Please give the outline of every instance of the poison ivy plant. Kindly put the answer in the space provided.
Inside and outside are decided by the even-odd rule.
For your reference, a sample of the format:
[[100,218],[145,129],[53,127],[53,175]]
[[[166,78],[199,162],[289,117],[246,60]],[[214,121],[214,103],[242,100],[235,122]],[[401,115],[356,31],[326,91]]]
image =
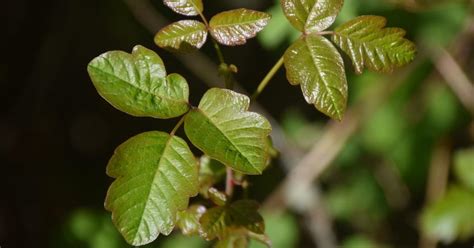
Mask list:
[[343,5],[343,0],[281,0],[282,8],[287,18],[294,27],[302,33],[301,37],[292,45],[287,50],[284,57],[284,63],[287,70],[288,81],[293,85],[300,85],[307,102],[314,105],[318,110],[332,118],[342,120],[346,108],[347,98],[347,85],[343,62],[340,54],[336,49],[323,35],[331,35],[334,42],[350,57],[353,62],[356,72],[361,73],[365,65],[374,71],[389,72],[395,67],[402,66],[413,60],[415,53],[415,48],[414,44],[403,38],[405,31],[398,28],[383,28],[386,22],[385,18],[376,16],[361,16],[338,27],[333,31],[326,31],[334,22]]
[[[251,238],[268,246],[272,243],[265,234],[264,222],[258,211],[258,203],[247,199],[233,199],[233,186],[240,185],[247,190],[246,175],[261,175],[278,152],[273,148],[270,135],[272,129],[268,120],[260,114],[248,111],[252,99],[231,89],[235,81],[234,74],[238,73],[237,66],[226,63],[219,44],[233,46],[245,44],[266,26],[270,19],[270,14],[248,9],[235,9],[216,14],[208,21],[204,15],[204,6],[202,0],[163,0],[164,4],[177,13],[187,16],[199,16],[201,20],[180,20],[165,27],[156,34],[154,41],[159,47],[176,52],[188,51],[201,48],[208,38],[212,39],[220,62],[218,70],[227,89],[213,88],[204,93],[197,107],[189,102],[189,88],[186,79],[178,74],[167,74],[163,61],[154,51],[138,45],[129,53],[118,51],[107,52],[92,60],[88,66],[88,72],[97,91],[106,101],[119,110],[133,116],[165,119],[181,117],[171,132],[151,131],[136,135],[118,147],[109,162],[106,173],[115,179],[108,191],[105,203],[105,208],[111,211],[114,224],[128,243],[135,246],[145,245],[153,241],[161,234],[168,235],[176,228],[186,235],[198,235],[207,240],[216,240],[216,247],[247,247]],[[340,26],[333,31],[326,31],[334,22],[343,4],[343,0],[281,0],[282,11],[291,24],[301,35],[289,48],[261,82],[253,96],[252,101],[261,93],[278,70],[284,63],[290,84],[300,86],[307,102],[313,104],[318,110],[335,119],[342,120],[346,109],[348,94],[347,83],[342,56],[337,49],[325,35],[331,35],[333,40],[353,61],[356,72],[361,73],[364,67],[381,72],[388,72],[411,61],[415,52],[414,44],[403,38],[405,32],[397,28],[385,28],[384,17],[367,16],[359,17]],[[185,136],[197,148],[205,154],[198,161],[185,140],[175,135],[183,123]],[[225,178],[225,190],[220,188]],[[192,200],[199,193],[201,197]]]

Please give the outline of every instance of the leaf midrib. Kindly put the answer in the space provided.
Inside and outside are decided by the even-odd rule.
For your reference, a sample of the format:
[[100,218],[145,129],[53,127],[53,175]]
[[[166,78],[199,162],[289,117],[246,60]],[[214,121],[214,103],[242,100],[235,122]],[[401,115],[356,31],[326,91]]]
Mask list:
[[[256,167],[244,154],[239,148],[238,146],[234,144],[230,138],[226,135],[224,131],[221,130],[219,126],[214,123],[213,119],[208,116],[204,111],[198,108],[196,110],[198,111],[205,117],[209,120],[209,122],[213,124],[216,128],[227,140],[241,155],[242,153],[242,157],[244,157],[248,164],[250,164],[254,170],[255,169],[258,173],[261,173],[261,170]],[[225,164],[225,162],[221,161],[222,162]]]
[[[130,82],[117,76],[114,74],[103,70],[98,67],[91,65],[90,64],[90,68],[95,70],[106,75],[113,77],[119,81],[120,81],[148,94],[155,96],[155,97],[163,99],[169,101],[180,103],[188,104],[188,102],[183,100],[178,100],[164,96],[156,94],[153,93],[147,90],[130,83]],[[166,76],[165,78],[161,78],[164,80],[167,80]]]
[[342,114],[338,107],[337,106],[336,101],[333,94],[329,89],[330,87],[326,81],[321,75],[321,72],[318,66],[316,66],[316,62],[314,57],[313,54],[309,48],[308,44],[306,40],[304,40],[305,44],[306,47],[310,55],[313,62],[315,69],[318,73],[317,74],[318,76],[321,80],[326,88],[326,90],[329,94],[333,105],[337,113],[338,117],[338,118],[342,118]]

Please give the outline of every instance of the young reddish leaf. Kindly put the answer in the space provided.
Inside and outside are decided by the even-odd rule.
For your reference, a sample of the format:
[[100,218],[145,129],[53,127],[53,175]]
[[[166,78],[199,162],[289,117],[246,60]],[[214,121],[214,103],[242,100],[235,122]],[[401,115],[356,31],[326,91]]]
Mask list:
[[208,240],[214,240],[216,237],[222,240],[226,238],[226,236],[230,235],[234,232],[242,231],[255,233],[258,234],[263,234],[265,229],[264,220],[258,212],[258,203],[250,200],[239,200],[229,205],[216,207],[208,210],[200,219],[203,237]]
[[281,0],[282,8],[287,18],[296,29],[307,34],[322,31],[326,29],[333,24],[343,5],[343,0]]
[[222,12],[211,18],[209,25],[209,29],[211,34],[219,43],[230,46],[240,45],[245,44],[247,39],[253,38],[260,31],[266,26],[271,17],[271,16],[263,12],[245,9],[244,8]]
[[203,5],[202,0],[164,0],[163,3],[177,13],[188,16],[195,16],[200,14],[203,10]]
[[186,210],[185,210],[178,212],[177,217],[177,225],[178,227],[184,235],[189,235],[200,234],[201,232],[200,222],[199,221],[203,214],[207,211],[206,207],[205,207],[201,205],[192,205]]
[[288,48],[284,56],[284,61],[287,72],[287,78],[292,85],[300,85],[304,96],[307,102],[314,105],[317,109],[330,117],[338,120],[342,119],[346,108],[347,98],[347,84],[342,57],[334,46],[325,38],[321,36],[311,34],[298,40]]
[[186,134],[192,143],[207,155],[238,171],[247,174],[261,174],[266,167],[269,147],[267,142],[267,138],[271,131],[271,127],[268,121],[262,116],[256,113],[247,111],[249,106],[250,101],[247,96],[229,90],[214,88],[207,91],[201,100],[198,108],[193,109],[186,115],[184,126]]
[[405,30],[398,28],[384,28],[386,24],[386,18],[378,16],[360,16],[336,28],[334,33],[332,39],[351,59],[357,73],[362,73],[365,66],[372,70],[382,72],[391,72],[396,67],[402,66],[412,61],[416,52],[416,47],[412,42],[404,38]]
[[185,79],[181,76],[177,74],[171,74],[166,77],[166,72],[163,62],[159,56],[153,51],[141,46],[135,46],[131,54],[121,51],[113,51],[105,53],[94,59],[88,64],[88,71],[94,85],[101,96],[117,109],[134,116],[160,118],[164,119],[176,117],[186,113],[189,109],[188,99],[189,93],[188,85]]
[[160,47],[174,51],[182,51],[184,52],[195,49],[198,49],[202,47],[206,41],[207,37],[207,29],[205,25],[201,22],[192,20],[183,20],[171,24],[165,27],[159,31],[156,35],[154,39],[155,43]]
[[185,209],[188,205],[188,199],[198,193],[198,167],[197,162],[185,141],[178,137],[161,132],[154,131],[140,134],[128,140],[117,148],[107,167],[107,174],[116,179],[109,188],[105,203],[105,208],[112,212],[112,220],[129,244],[137,246],[146,244],[155,240],[160,233],[168,235],[174,228],[178,211]]

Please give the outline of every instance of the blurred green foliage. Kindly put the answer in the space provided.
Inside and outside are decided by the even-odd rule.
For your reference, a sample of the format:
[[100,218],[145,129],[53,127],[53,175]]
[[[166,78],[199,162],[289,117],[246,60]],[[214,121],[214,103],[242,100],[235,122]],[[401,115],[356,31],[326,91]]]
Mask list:
[[[335,222],[335,230],[343,248],[399,247],[403,244],[416,244],[418,229],[434,238],[450,243],[474,237],[474,148],[463,148],[471,145],[473,141],[468,132],[472,117],[463,107],[451,90],[435,70],[428,51],[431,47],[440,46],[449,47],[463,29],[469,12],[468,1],[416,1],[425,4],[419,9],[405,8],[408,1],[356,0],[347,0],[336,23],[345,22],[358,15],[372,13],[386,15],[390,26],[400,26],[408,30],[408,35],[416,41],[420,52],[416,66],[382,103],[362,122],[360,129],[348,142],[331,167],[321,179],[324,203]],[[56,235],[53,247],[71,247],[112,248],[127,247],[113,226],[108,213],[81,209],[72,213]],[[327,122],[321,120],[319,115],[295,108],[290,103],[286,112],[280,119],[286,135],[298,154],[306,153],[320,137]],[[422,209],[428,172],[435,152],[434,146],[444,139],[449,139],[455,149],[461,148],[454,156],[450,187],[442,198]],[[265,214],[266,231],[276,248],[298,247],[303,236],[308,235],[297,220],[297,216],[289,213],[279,215]],[[273,17],[266,29],[258,37],[260,44],[269,51],[279,56],[284,48],[299,35],[286,20],[277,1],[273,4],[268,10]],[[395,76],[385,76],[365,71],[361,76],[348,75],[350,93],[349,106],[366,100],[367,92],[383,84],[394,84]],[[198,238],[172,235],[146,247],[208,247],[213,245]],[[398,188],[406,189],[409,195],[402,195],[409,200],[408,205],[397,208],[389,204],[386,188],[395,182]],[[388,166],[395,181],[388,180],[377,172],[379,168]],[[263,247],[260,243],[252,241],[251,248]],[[209,173],[217,171],[210,167]]]

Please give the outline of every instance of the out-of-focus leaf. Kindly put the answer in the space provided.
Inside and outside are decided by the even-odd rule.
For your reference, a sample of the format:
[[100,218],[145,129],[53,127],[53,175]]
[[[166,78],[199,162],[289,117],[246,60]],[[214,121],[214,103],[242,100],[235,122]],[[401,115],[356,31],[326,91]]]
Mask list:
[[264,117],[259,114],[246,111],[248,110],[250,99],[246,96],[229,90],[214,88],[206,92],[200,102],[199,107],[192,110],[186,115],[184,127],[186,134],[193,144],[209,156],[240,172],[247,174],[261,174],[267,165],[268,149],[267,138],[271,131],[271,127],[268,121]]
[[204,241],[201,237],[196,236],[173,235],[163,240],[165,241],[164,242],[159,244],[160,245],[149,245],[142,248],[205,248],[209,247],[208,242]]
[[[268,235],[270,241],[271,239],[272,246],[270,247],[276,248],[280,248],[297,247],[298,235],[298,224],[296,220],[293,216],[288,213],[271,213],[265,214],[263,214],[265,220],[266,232]],[[256,242],[255,239],[251,239],[250,248],[263,248],[267,246],[261,243],[263,242]]]
[[285,67],[287,71],[287,78],[292,85],[296,85],[300,84],[304,96],[307,102],[314,105],[318,110],[332,118],[342,120],[346,108],[347,98],[347,84],[342,57],[334,46],[325,37],[310,34],[305,37],[298,40],[288,48],[284,56]]
[[204,195],[204,197],[208,198],[208,190],[214,185],[222,180],[226,173],[226,168],[223,164],[216,160],[210,158],[209,156],[203,155],[200,159],[199,181],[200,185],[200,194]]
[[260,31],[266,26],[271,17],[271,16],[266,13],[242,8],[239,9],[222,12],[212,17],[209,23],[209,29],[211,34],[219,43],[230,46],[240,45],[245,44],[247,39],[253,38]]
[[232,235],[232,232],[237,232],[238,229],[243,229],[258,234],[263,234],[265,229],[263,218],[258,212],[258,203],[250,200],[240,200],[228,205],[215,207],[209,210],[201,217],[200,221],[203,233],[203,237],[208,240],[218,238],[221,240],[225,239],[228,235]]
[[166,77],[166,72],[163,62],[159,56],[153,51],[141,46],[135,46],[131,54],[121,51],[113,51],[105,53],[94,59],[88,64],[88,72],[99,94],[113,106],[119,110],[134,116],[161,118],[165,119],[179,116],[185,113],[189,110],[188,98],[189,94],[189,89],[186,80],[178,74],[171,74]]
[[214,247],[217,248],[247,248],[249,243],[248,238],[244,233],[240,232],[235,232],[237,233],[231,233],[226,236],[221,240],[220,240],[216,243]]
[[343,4],[343,0],[282,0],[281,3],[283,11],[290,22],[296,29],[307,34],[322,31],[328,28],[335,20],[337,15],[341,9]]
[[391,72],[395,67],[399,67],[411,62],[414,58],[416,51],[415,45],[410,41],[404,38],[406,32],[402,29],[398,28],[385,28],[386,20],[384,17],[376,16],[360,16],[336,28],[332,38],[335,43],[351,58],[356,72],[362,74],[364,67],[381,72]]
[[200,14],[198,13],[202,13],[203,9],[203,5],[202,0],[164,0],[163,3],[177,13],[188,16],[195,16]]
[[458,239],[462,240],[474,236],[474,213],[473,209],[474,203],[474,192],[468,190],[463,188],[454,186],[447,193],[444,197],[437,202],[431,205],[423,212],[422,219],[422,229],[427,235],[440,240],[446,243],[451,243]]
[[182,20],[177,22],[176,22],[169,25],[160,30],[156,35],[154,39],[155,43],[160,47],[174,51],[187,51],[201,48],[206,41],[207,37],[207,29],[205,25],[201,22],[193,20]]
[[207,210],[205,206],[199,205],[192,205],[186,210],[185,210],[178,212],[177,217],[177,225],[178,227],[184,235],[190,235],[199,234],[200,232],[200,224],[199,220],[206,211]]
[[379,244],[376,242],[364,236],[360,235],[355,235],[357,236],[352,236],[347,239],[343,242],[342,248],[386,248],[387,246]]
[[176,220],[177,212],[184,209],[188,206],[189,197],[196,195],[198,190],[198,168],[196,160],[185,141],[178,137],[161,132],[154,131],[140,134],[131,138],[117,148],[107,167],[107,174],[116,179],[109,188],[105,204],[106,209],[112,212],[112,219],[117,228],[129,243],[137,246],[149,243],[156,239],[160,233],[167,235],[173,230]]
[[212,187],[208,189],[208,195],[210,200],[214,203],[219,206],[223,206],[225,205],[227,201],[227,197],[226,194],[220,191],[215,188]]
[[454,167],[455,173],[457,177],[463,184],[464,185],[474,191],[474,147],[471,147],[471,148],[463,150],[456,152],[454,159]]
[[269,9],[266,12],[272,16],[271,20],[270,20],[265,29],[262,30],[257,37],[262,45],[264,47],[268,49],[275,49],[280,45],[287,41],[292,41],[298,38],[301,34],[298,30],[294,29],[290,23],[287,20],[280,6],[280,1],[276,0],[274,5]]

